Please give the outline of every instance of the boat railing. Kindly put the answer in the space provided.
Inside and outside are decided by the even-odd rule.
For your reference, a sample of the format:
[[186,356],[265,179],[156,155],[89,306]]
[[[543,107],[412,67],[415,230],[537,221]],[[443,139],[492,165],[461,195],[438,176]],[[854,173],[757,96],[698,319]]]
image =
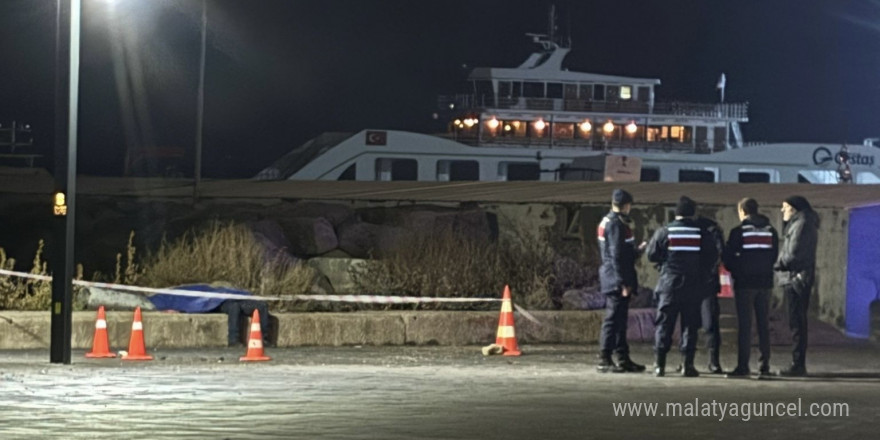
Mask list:
[[501,109],[506,110],[551,111],[597,113],[622,113],[629,114],[720,118],[747,121],[748,115],[748,103],[719,103],[657,102],[652,105],[648,102],[632,101],[604,101],[552,98],[502,97],[496,98],[492,95],[458,94],[460,95],[445,95],[438,98],[439,108],[443,110],[460,111]]
[[686,153],[707,154],[724,150],[725,146],[721,144],[711,146],[706,142],[648,141],[644,139],[605,139],[571,138],[529,137],[509,137],[505,136],[493,137],[485,136],[481,138],[467,133],[444,133],[438,135],[468,145],[479,147],[526,148],[539,148],[580,149],[598,151],[635,150],[660,153]]

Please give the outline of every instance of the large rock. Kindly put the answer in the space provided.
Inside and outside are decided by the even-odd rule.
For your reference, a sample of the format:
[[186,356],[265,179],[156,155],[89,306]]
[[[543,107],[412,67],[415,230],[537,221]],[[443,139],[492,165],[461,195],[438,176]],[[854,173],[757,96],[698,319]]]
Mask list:
[[295,217],[302,217],[313,218],[322,217],[335,227],[341,224],[355,215],[354,209],[347,205],[336,203],[326,203],[307,201],[301,201],[294,204],[292,207],[288,208],[294,212]]
[[352,271],[366,263],[364,259],[326,258],[318,257],[308,260],[307,265],[317,270],[321,276],[326,277],[332,287],[332,291],[339,294],[355,294],[360,293],[359,289],[351,275]]
[[338,248],[355,258],[377,258],[389,255],[406,240],[409,233],[405,228],[367,223],[356,218],[352,218],[338,226]]
[[264,250],[264,254],[267,261],[284,266],[290,266],[300,261],[290,253],[292,245],[286,236],[283,229],[278,222],[270,220],[262,220],[260,221],[252,222],[248,224],[256,240]]
[[301,256],[307,256],[320,255],[338,247],[338,240],[332,224],[326,218],[321,217],[317,218],[298,218],[284,219],[279,222],[291,244],[291,250],[294,255]]

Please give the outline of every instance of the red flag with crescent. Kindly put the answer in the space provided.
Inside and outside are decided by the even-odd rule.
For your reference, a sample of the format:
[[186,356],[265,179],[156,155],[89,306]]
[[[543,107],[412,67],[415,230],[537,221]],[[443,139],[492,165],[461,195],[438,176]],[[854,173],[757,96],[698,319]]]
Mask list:
[[366,131],[366,145],[387,145],[387,132],[383,131]]

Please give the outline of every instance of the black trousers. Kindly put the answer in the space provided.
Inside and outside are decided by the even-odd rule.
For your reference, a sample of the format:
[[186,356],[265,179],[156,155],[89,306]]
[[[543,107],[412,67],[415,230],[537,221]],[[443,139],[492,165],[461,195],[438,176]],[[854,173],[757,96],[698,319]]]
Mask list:
[[796,366],[805,366],[806,360],[806,353],[808,337],[808,315],[810,296],[812,289],[812,282],[793,282],[795,283],[785,285],[784,290],[785,296],[788,303],[789,323],[792,334],[792,364]]
[[227,300],[220,304],[219,310],[228,315],[228,344],[231,346],[242,342],[241,337],[241,322],[252,316],[255,309],[259,312],[261,330],[263,342],[267,342],[270,335],[271,326],[271,322],[266,302],[251,300]]
[[609,355],[613,352],[620,356],[628,356],[629,352],[629,348],[626,337],[627,333],[628,314],[630,298],[621,296],[619,292],[606,294],[606,313],[601,328],[600,340],[599,342],[603,355]]
[[709,294],[702,300],[701,307],[701,323],[707,338],[706,345],[710,358],[709,362],[715,366],[719,365],[719,352],[721,343],[720,324],[720,309],[717,294]]
[[659,294],[657,315],[655,319],[655,352],[659,355],[665,356],[670,349],[676,322],[680,316],[682,329],[680,351],[692,362],[695,351],[701,319],[700,312],[701,300],[698,294],[694,293],[690,295],[676,295],[670,292],[663,292]]
[[752,316],[754,311],[755,321],[759,340],[760,362],[760,369],[769,369],[770,352],[769,331],[769,300],[771,293],[771,288],[753,289],[736,288],[735,293],[735,302],[737,311],[738,333],[738,355],[737,368],[748,369],[750,364]]

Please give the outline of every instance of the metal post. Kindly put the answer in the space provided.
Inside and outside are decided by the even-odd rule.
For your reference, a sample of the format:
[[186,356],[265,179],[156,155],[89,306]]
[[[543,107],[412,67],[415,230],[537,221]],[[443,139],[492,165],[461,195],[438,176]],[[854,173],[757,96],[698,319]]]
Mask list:
[[[55,168],[54,172],[55,194],[53,202],[55,215],[52,266],[53,279],[52,284],[50,362],[70,364],[71,346],[72,308],[71,282],[73,277],[73,266],[75,217],[77,126],[81,0],[57,0],[56,27],[56,67]],[[69,40],[63,37],[69,30]]]
[[201,175],[203,130],[204,108],[204,80],[205,76],[206,44],[207,9],[206,0],[202,0],[201,36],[199,72],[197,99],[196,143],[195,144],[195,163],[193,197],[193,204],[198,203]]

